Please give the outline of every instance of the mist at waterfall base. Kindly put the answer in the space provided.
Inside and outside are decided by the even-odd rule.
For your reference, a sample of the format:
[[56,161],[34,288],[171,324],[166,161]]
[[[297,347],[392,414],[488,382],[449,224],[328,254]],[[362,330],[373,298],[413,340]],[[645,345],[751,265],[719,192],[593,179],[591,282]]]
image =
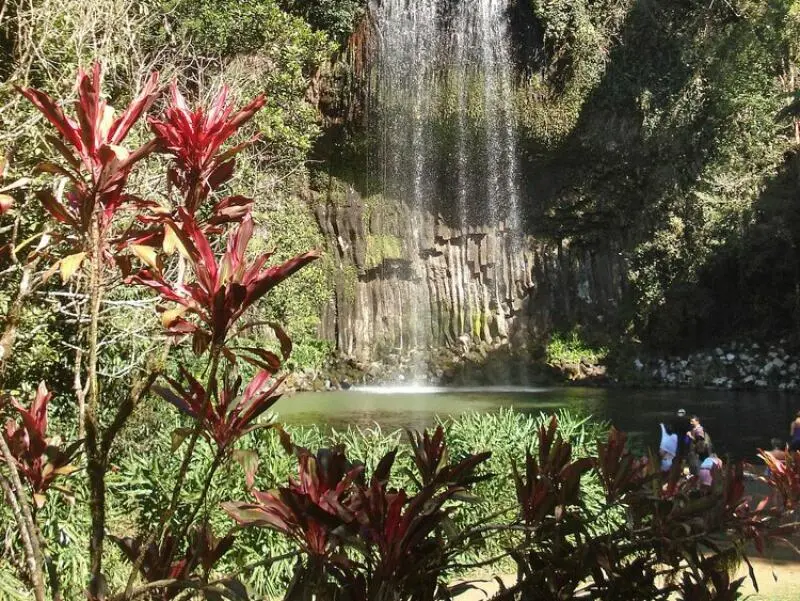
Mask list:
[[628,433],[633,444],[642,447],[657,446],[660,437],[659,422],[672,422],[679,407],[698,415],[709,432],[720,455],[756,462],[756,448],[769,448],[771,437],[786,438],[789,424],[797,409],[797,397],[779,392],[701,390],[645,390],[586,388],[542,388],[498,387],[450,389],[408,386],[357,389],[320,393],[301,393],[282,399],[276,407],[280,420],[291,425],[317,425],[342,430],[352,427],[371,428],[378,426],[385,432],[408,428],[423,429],[435,425],[437,420],[472,412],[490,413],[509,408],[528,414],[553,413],[563,408],[592,419],[607,422]]

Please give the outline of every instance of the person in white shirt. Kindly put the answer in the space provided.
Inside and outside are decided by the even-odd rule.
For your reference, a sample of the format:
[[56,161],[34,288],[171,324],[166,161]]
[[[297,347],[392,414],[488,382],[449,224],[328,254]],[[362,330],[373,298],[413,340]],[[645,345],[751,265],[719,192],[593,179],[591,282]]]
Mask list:
[[672,467],[673,461],[677,454],[678,448],[678,435],[673,431],[671,427],[662,423],[660,424],[661,432],[661,439],[659,449],[659,455],[661,459],[661,472],[669,472]]

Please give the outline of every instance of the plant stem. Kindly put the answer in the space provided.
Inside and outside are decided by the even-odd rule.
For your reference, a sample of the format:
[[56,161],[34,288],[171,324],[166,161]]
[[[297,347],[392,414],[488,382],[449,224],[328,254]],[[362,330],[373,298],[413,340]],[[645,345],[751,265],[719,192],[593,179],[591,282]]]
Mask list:
[[158,537],[158,541],[162,540],[168,530],[170,522],[177,508],[179,499],[197,441],[202,431],[203,425],[203,417],[208,409],[219,364],[220,350],[217,346],[211,348],[209,383],[207,387],[208,394],[201,414],[198,419],[182,462],[176,482],[173,488],[170,504],[162,517],[158,528],[152,531],[142,546],[139,555],[135,561],[128,579],[123,597],[127,601],[132,598],[133,586],[136,576],[143,563],[147,549]]
[[163,370],[163,360],[160,363],[149,370],[147,376],[138,380],[131,389],[130,393],[120,406],[113,421],[103,434],[101,446],[101,454],[107,467],[111,450],[116,436],[120,432],[138,404],[145,396]]
[[246,574],[259,567],[269,566],[280,561],[283,561],[297,557],[299,553],[295,550],[281,555],[264,559],[247,565],[232,573],[205,584],[196,580],[183,581],[172,579],[168,579],[150,582],[143,585],[131,591],[130,596],[120,595],[116,595],[109,598],[108,601],[123,601],[137,598],[156,589],[179,585],[194,594],[192,591],[207,587],[212,587],[244,574]]
[[5,477],[0,476],[0,481],[12,507],[19,529],[25,551],[36,601],[46,601],[42,565],[42,554],[35,523],[30,508],[24,495],[22,484],[10,450],[4,437],[0,434],[0,451],[8,467],[11,483],[10,487]]
[[181,543],[186,536],[190,527],[194,521],[197,515],[204,504],[214,476],[223,461],[226,451],[225,447],[220,447],[214,457],[211,467],[207,473],[199,499],[176,539],[175,549],[180,548]]
[[100,305],[103,291],[102,272],[102,243],[98,215],[92,219],[90,238],[90,249],[91,253],[89,290],[90,296],[89,316],[90,320],[87,342],[88,357],[87,372],[88,397],[85,409],[85,444],[87,452],[87,467],[90,490],[91,508],[90,571],[89,597],[94,600],[103,596],[102,560],[105,524],[105,483],[104,464],[100,448],[98,415],[99,401],[99,393],[97,369],[99,345],[98,340]]
[[38,264],[38,259],[23,266],[18,291],[6,313],[3,331],[0,337],[0,377],[4,374],[10,360],[26,301],[39,285],[33,281],[35,268]]
[[[194,429],[190,438],[189,443],[180,468],[178,478],[173,489],[170,511],[174,512],[177,507],[177,503],[188,471],[189,465],[193,456],[197,441],[203,429],[204,418],[214,392],[217,371],[218,369],[220,352],[218,348],[214,347],[211,351],[211,366],[208,381],[206,399],[201,414],[198,418]],[[165,533],[168,523],[162,524],[162,538]]]

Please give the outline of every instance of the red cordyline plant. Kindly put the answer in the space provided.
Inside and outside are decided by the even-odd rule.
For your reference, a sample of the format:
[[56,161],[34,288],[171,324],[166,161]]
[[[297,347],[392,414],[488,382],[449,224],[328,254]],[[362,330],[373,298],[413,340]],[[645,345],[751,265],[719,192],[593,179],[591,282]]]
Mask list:
[[[66,184],[58,194],[49,189],[40,190],[37,194],[48,214],[60,225],[54,237],[65,242],[70,254],[59,261],[62,278],[65,282],[88,260],[88,278],[82,285],[87,298],[86,308],[87,326],[81,328],[75,346],[81,346],[75,361],[75,390],[79,408],[79,426],[84,433],[92,522],[90,549],[91,579],[89,589],[90,598],[102,595],[102,559],[105,524],[105,490],[104,473],[107,468],[108,453],[114,437],[130,412],[122,411],[116,427],[105,435],[97,418],[101,402],[99,391],[99,319],[102,299],[109,277],[108,266],[115,253],[111,239],[123,208],[136,209],[140,201],[126,190],[129,178],[135,166],[158,147],[154,140],[132,150],[124,146],[129,133],[156,98],[158,75],[153,73],[128,107],[118,115],[101,95],[102,68],[96,63],[89,72],[80,69],[77,80],[77,98],[74,104],[74,118],[67,115],[61,106],[44,92],[33,89],[19,89],[57,131],[58,136],[47,136],[48,143],[63,157],[61,163],[45,162],[38,166],[38,171],[61,177]],[[26,543],[29,571],[39,575],[31,575],[37,600],[44,598],[42,571],[43,557],[37,547],[34,523],[18,519]],[[26,513],[26,499],[17,498],[22,515]]]
[[330,557],[337,549],[342,540],[334,532],[345,525],[352,516],[346,506],[353,492],[352,484],[362,478],[363,466],[352,465],[347,459],[341,446],[330,449],[322,449],[315,455],[305,449],[297,448],[298,479],[290,479],[288,486],[267,492],[253,491],[254,503],[230,502],[222,504],[225,511],[242,526],[263,526],[279,531],[296,541],[301,550],[317,562]]
[[[149,122],[163,150],[174,158],[168,174],[170,182],[183,193],[182,205],[188,214],[194,216],[213,190],[230,180],[233,175],[235,166],[235,155],[256,140],[257,135],[222,152],[221,147],[249,120],[266,104],[266,96],[259,95],[242,109],[235,111],[229,100],[229,89],[223,86],[208,108],[200,106],[192,110],[173,82],[170,92],[171,101],[162,120],[151,118]],[[214,211],[218,217],[223,216],[229,211],[228,216],[232,218],[244,216],[246,208],[253,202],[242,197],[230,197],[217,204]]]
[[141,160],[156,150],[157,144],[154,140],[130,151],[123,145],[131,129],[157,98],[158,90],[158,73],[152,74],[139,94],[127,108],[117,116],[114,109],[103,100],[101,91],[102,71],[99,64],[95,64],[90,73],[80,70],[78,76],[74,119],[68,116],[57,102],[43,92],[30,88],[18,90],[36,106],[59,133],[60,137],[47,135],[48,142],[63,156],[66,166],[48,162],[40,164],[39,170],[66,177],[71,185],[63,200],[58,198],[49,190],[39,191],[39,197],[44,207],[54,219],[85,235],[89,233],[93,219],[98,218],[101,237],[105,236],[118,210],[126,203],[135,199],[126,193],[125,188],[133,167]]
[[542,425],[539,429],[537,451],[535,456],[527,449],[524,475],[520,475],[515,464],[512,464],[512,472],[518,501],[523,519],[529,527],[539,524],[548,516],[554,516],[557,521],[568,508],[579,503],[581,477],[593,467],[594,461],[590,458],[572,459],[572,445],[563,439],[558,430],[558,420],[554,415],[546,428]]
[[598,443],[596,468],[609,501],[617,500],[630,491],[639,489],[645,482],[650,474],[648,470],[649,459],[635,456],[627,449],[627,434],[612,427],[607,439]]
[[[181,542],[169,532],[158,545],[154,542],[144,543],[141,538],[121,537],[110,537],[131,563],[136,563],[140,555],[142,559],[139,571],[144,581],[151,584],[161,582],[166,583],[154,598],[167,601],[176,597],[191,584],[201,590],[203,584],[208,584],[209,573],[222,558],[232,547],[236,538],[230,534],[221,538],[217,537],[208,523],[204,522],[191,529],[185,549],[181,552],[179,548]],[[207,591],[207,598],[212,598],[213,592]]]
[[[290,479],[289,486],[270,492],[254,492],[254,502],[226,502],[223,507],[242,527],[269,527],[291,537],[307,557],[307,564],[299,564],[287,599],[314,591],[326,598],[354,601],[389,601],[395,599],[429,600],[443,586],[442,580],[469,536],[454,532],[451,516],[461,495],[470,485],[487,477],[474,472],[491,454],[471,455],[456,463],[441,463],[440,458],[448,456],[441,431],[432,437],[427,433],[409,435],[416,454],[422,453],[425,446],[431,451],[431,461],[424,460],[418,465],[420,490],[415,493],[390,488],[388,484],[397,454],[396,449],[386,454],[377,465],[369,481],[364,478],[363,468],[349,463],[341,447],[313,454],[298,448],[299,480]],[[439,466],[432,477],[431,465]]]
[[[348,591],[348,599],[355,601],[385,601],[404,599],[430,601],[436,598],[449,598],[447,578],[456,557],[474,543],[469,528],[462,531],[456,528],[452,517],[458,508],[456,503],[470,487],[468,483],[484,479],[474,473],[477,467],[490,457],[489,453],[470,456],[458,463],[450,464],[446,470],[463,477],[453,479],[441,477],[424,485],[414,494],[404,489],[394,489],[388,486],[389,475],[395,461],[395,453],[386,456],[367,485],[357,487],[348,508],[355,517],[346,532],[345,543],[361,553],[360,566],[332,573],[338,582]],[[456,479],[465,484],[452,484]]]
[[[247,309],[281,282],[321,255],[313,251],[302,254],[279,265],[266,267],[271,254],[264,254],[248,262],[246,250],[253,233],[253,222],[249,214],[244,217],[241,223],[229,238],[226,251],[219,260],[215,256],[209,239],[188,211],[180,208],[181,224],[169,219],[167,223],[177,235],[181,249],[191,266],[196,280],[189,283],[168,281],[156,256],[143,255],[149,266],[132,277],[133,281],[154,289],[164,301],[178,303],[178,308],[169,310],[163,308],[162,322],[169,333],[175,335],[192,335],[195,352],[201,355],[210,345],[219,348],[225,345],[232,327]],[[194,323],[182,316],[188,313],[197,317],[199,323]]]
[[[798,529],[798,524],[785,521],[783,509],[768,509],[766,499],[755,506],[745,494],[743,467],[738,463],[716,473],[712,487],[699,487],[690,478],[674,484],[672,474],[662,477],[647,459],[635,457],[626,447],[626,435],[612,428],[605,440],[599,441],[597,457],[574,461],[567,443],[554,434],[552,421],[549,428],[540,427],[538,455],[528,457],[525,477],[515,474],[519,511],[517,521],[525,533],[525,541],[509,551],[519,567],[517,584],[496,596],[496,600],[557,601],[564,599],[668,600],[682,594],[684,599],[726,599],[725,595],[735,593],[738,584],[713,574],[720,566],[705,561],[732,550],[724,565],[748,559],[742,553],[746,542],[753,541],[760,552],[767,541],[781,541]],[[606,502],[599,509],[591,509],[584,501],[583,475],[596,478],[602,486]],[[697,578],[680,578],[691,571]],[[659,573],[664,582],[655,587]]]
[[448,466],[449,461],[445,439],[445,434],[443,426],[438,426],[432,437],[427,430],[421,434],[415,431],[408,431],[407,435],[413,450],[413,459],[423,484],[431,483],[441,471]]
[[254,424],[255,420],[271,408],[281,398],[277,391],[284,378],[273,379],[273,374],[265,370],[260,370],[242,391],[242,378],[237,378],[233,383],[225,382],[220,388],[215,379],[209,392],[195,377],[181,366],[180,371],[188,385],[187,389],[173,378],[166,378],[173,389],[158,387],[154,390],[178,409],[201,423],[205,432],[214,440],[220,449],[230,448],[238,439],[261,426]]
[[421,433],[417,431],[407,431],[407,437],[413,453],[413,460],[420,479],[410,474],[419,488],[427,486],[448,486],[465,490],[477,483],[492,478],[492,473],[476,474],[475,469],[477,465],[486,461],[491,456],[488,452],[476,454],[460,462],[451,464],[443,426],[438,425],[432,436],[426,429]]
[[29,410],[12,397],[8,399],[18,415],[21,423],[11,420],[6,422],[3,434],[19,470],[30,485],[37,507],[43,506],[46,498],[45,494],[57,477],[70,475],[78,468],[72,464],[81,444],[81,440],[62,449],[47,438],[47,408],[52,395],[42,381],[38,388]]
[[[235,110],[224,87],[208,108],[190,109],[174,83],[164,117],[148,119],[156,138],[133,150],[124,147],[127,135],[156,99],[158,74],[151,75],[138,97],[117,117],[101,95],[101,66],[95,65],[89,73],[79,72],[75,118],[68,117],[59,104],[37,89],[20,90],[44,115],[60,135],[47,138],[63,158],[63,164],[45,163],[38,169],[67,180],[64,195],[45,190],[38,194],[46,210],[58,224],[73,253],[59,261],[65,282],[88,260],[88,278],[79,282],[88,292],[88,326],[79,334],[82,347],[76,363],[76,391],[84,420],[91,514],[89,599],[109,597],[102,569],[106,495],[105,476],[114,439],[164,368],[149,365],[105,429],[97,417],[101,410],[98,331],[101,301],[111,281],[111,258],[130,277],[129,247],[147,266],[125,282],[143,284],[159,293],[162,322],[168,334],[191,336],[196,354],[207,356],[209,379],[204,387],[184,369],[180,369],[185,383],[169,380],[173,390],[163,395],[196,421],[169,504],[156,528],[127,549],[134,567],[125,592],[118,598],[137,596],[132,589],[136,575],[186,578],[190,558],[179,556],[184,543],[192,538],[192,524],[202,508],[215,471],[223,460],[237,456],[232,444],[256,427],[255,421],[277,401],[280,379],[276,375],[291,350],[291,342],[281,328],[271,323],[280,343],[283,358],[266,349],[234,346],[235,326],[245,312],[275,286],[319,256],[308,252],[277,266],[268,266],[269,254],[249,259],[245,252],[253,234],[252,199],[220,193],[233,176],[236,154],[256,138],[224,149],[235,133],[265,104],[261,95],[240,110]],[[155,151],[173,158],[166,179],[167,197],[175,206],[165,206],[133,196],[126,190],[134,166]],[[204,431],[219,448],[198,500],[193,500],[184,523],[174,530],[183,485],[198,437]],[[37,601],[44,600],[43,557],[37,548],[36,526],[24,517],[24,498],[16,519],[27,535],[23,536]],[[173,282],[166,277],[156,245],[179,253],[180,276]],[[245,386],[233,373],[239,359],[257,366],[260,372]],[[47,463],[39,472],[20,461],[20,469],[34,479],[32,486],[42,488],[50,483]],[[7,432],[16,452],[29,440],[40,447],[39,439],[9,425]],[[243,459],[249,485],[256,461]],[[169,532],[175,532],[173,545],[161,545]],[[224,584],[231,595],[242,587]],[[3,437],[3,455],[10,458]],[[214,249],[225,248],[218,258]]]
[[774,492],[779,503],[787,510],[792,510],[800,506],[800,451],[786,452],[784,460],[777,459],[773,454],[767,451],[759,450],[759,456],[767,466],[768,474],[761,478]]

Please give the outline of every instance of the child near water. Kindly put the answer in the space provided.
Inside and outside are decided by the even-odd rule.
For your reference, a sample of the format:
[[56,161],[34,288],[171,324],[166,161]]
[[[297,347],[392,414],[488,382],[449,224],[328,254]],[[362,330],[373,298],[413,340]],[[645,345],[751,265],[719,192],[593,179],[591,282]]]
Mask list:
[[723,464],[721,460],[715,453],[706,453],[704,452],[699,454],[700,463],[698,471],[698,478],[701,487],[708,487],[712,486],[713,480],[713,471],[716,469],[721,469]]

